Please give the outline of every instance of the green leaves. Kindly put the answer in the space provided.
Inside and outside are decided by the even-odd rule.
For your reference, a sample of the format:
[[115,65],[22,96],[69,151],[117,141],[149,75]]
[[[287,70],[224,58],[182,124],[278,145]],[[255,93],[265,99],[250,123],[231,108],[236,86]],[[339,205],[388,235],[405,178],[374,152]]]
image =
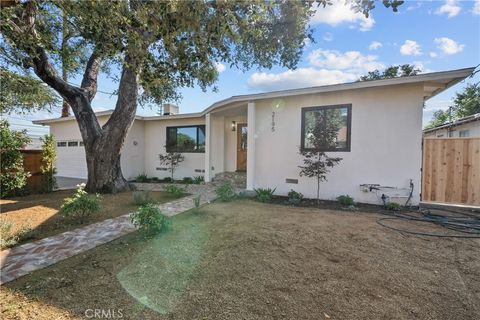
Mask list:
[[0,163],[1,167],[0,172],[0,194],[1,198],[14,195],[16,191],[20,190],[25,186],[30,173],[25,171],[23,165],[23,155],[21,151],[30,140],[25,131],[20,131],[10,130],[8,122],[5,120],[0,120]]
[[454,105],[446,110],[438,110],[434,112],[431,120],[425,127],[425,129],[433,128],[448,123],[448,122],[462,118],[479,113],[480,113],[480,83],[475,83],[473,84],[468,84],[461,92],[457,92],[454,101]]
[[21,113],[30,113],[42,109],[49,109],[59,102],[58,95],[44,83],[30,75],[20,75],[4,68],[0,68],[0,113],[7,114],[13,111]]
[[393,78],[397,77],[401,77],[417,75],[421,70],[417,68],[413,65],[407,64],[402,65],[393,65],[386,68],[383,72],[378,70],[370,71],[365,75],[360,77],[359,81],[376,80]]

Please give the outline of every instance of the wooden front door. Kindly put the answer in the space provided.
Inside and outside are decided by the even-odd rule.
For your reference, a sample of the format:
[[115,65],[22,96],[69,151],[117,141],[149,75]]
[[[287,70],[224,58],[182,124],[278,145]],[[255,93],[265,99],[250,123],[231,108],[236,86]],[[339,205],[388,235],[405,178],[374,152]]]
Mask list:
[[237,124],[237,171],[246,171],[247,161],[247,124]]

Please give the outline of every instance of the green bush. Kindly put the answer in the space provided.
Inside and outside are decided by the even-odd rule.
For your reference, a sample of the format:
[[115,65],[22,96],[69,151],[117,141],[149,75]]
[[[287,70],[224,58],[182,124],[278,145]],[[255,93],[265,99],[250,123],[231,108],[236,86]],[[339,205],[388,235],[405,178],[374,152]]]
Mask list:
[[303,198],[304,197],[302,193],[297,192],[292,189],[291,190],[288,194],[288,203],[292,205],[298,205],[302,202]]
[[341,196],[337,197],[337,200],[341,205],[349,207],[350,206],[354,206],[355,204],[354,199],[348,195],[339,195]]
[[43,175],[43,188],[45,192],[51,192],[57,187],[56,176],[55,178],[56,169],[54,165],[56,157],[56,149],[55,142],[54,138],[52,134],[48,134],[41,138],[43,143],[42,146],[42,164],[40,168]]
[[64,202],[59,211],[62,214],[68,217],[78,218],[78,222],[82,223],[89,217],[100,210],[100,194],[88,194],[84,189],[86,184],[80,184],[72,197],[64,199]]
[[195,176],[193,179],[193,183],[196,184],[203,184],[204,182],[204,176]]
[[390,202],[385,205],[385,209],[386,209],[390,211],[399,211],[401,209],[401,205],[397,203],[393,202]]
[[135,182],[144,183],[149,182],[150,180],[146,174],[142,174],[138,175],[135,179]]
[[216,194],[219,201],[226,202],[230,201],[236,198],[237,194],[234,187],[233,187],[231,183],[228,182],[220,186],[215,189]]
[[168,183],[173,182],[172,178],[170,177],[166,177],[160,180],[163,182]]
[[162,214],[160,210],[155,204],[149,203],[141,206],[137,212],[131,214],[130,218],[133,224],[140,229],[140,230],[148,235],[152,235],[157,233],[166,231],[170,225],[170,221],[167,217]]
[[200,206],[201,201],[201,197],[202,196],[198,195],[193,198],[194,208],[195,211],[198,211],[198,209]]
[[25,226],[18,230],[13,233],[12,229],[14,225],[10,222],[5,220],[0,220],[0,249],[8,248],[14,246],[18,243],[35,237],[35,232],[30,226]]
[[149,179],[153,182],[158,182],[161,180],[157,177],[152,177]]
[[179,197],[183,196],[186,192],[186,190],[175,185],[167,185],[164,189],[164,191],[173,195],[177,197]]
[[194,180],[193,178],[189,177],[184,177],[182,181],[183,183],[188,184],[193,184]]
[[256,199],[262,202],[271,202],[272,200],[273,195],[276,189],[275,187],[274,189],[268,188],[259,188],[255,189],[254,187],[254,191],[256,195]]
[[30,173],[24,170],[23,161],[23,155],[21,151],[30,141],[25,130],[21,131],[10,130],[9,123],[5,120],[1,120],[0,123],[0,174],[0,197],[2,198],[16,195],[20,191],[25,187]]
[[155,199],[151,196],[151,192],[149,191],[134,191],[132,195],[132,201],[134,205],[139,206],[144,205],[150,203],[156,203]]

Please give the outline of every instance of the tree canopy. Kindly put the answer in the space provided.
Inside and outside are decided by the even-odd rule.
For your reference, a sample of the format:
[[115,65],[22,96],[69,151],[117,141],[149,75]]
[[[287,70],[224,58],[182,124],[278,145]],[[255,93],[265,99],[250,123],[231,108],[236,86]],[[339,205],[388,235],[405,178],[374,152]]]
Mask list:
[[453,105],[446,110],[439,110],[435,111],[430,122],[425,126],[425,129],[433,128],[447,123],[456,120],[475,114],[480,113],[480,86],[479,82],[474,84],[468,84],[461,92],[457,92],[454,100],[453,101]]
[[44,83],[31,75],[26,75],[15,73],[9,70],[0,67],[0,113],[5,114],[14,111],[21,113],[25,113],[47,108],[48,109],[53,107],[58,104],[59,100],[58,95],[49,87]]
[[370,71],[365,75],[360,77],[359,81],[376,80],[393,78],[417,75],[421,70],[417,68],[413,65],[407,64],[402,65],[393,65],[389,67],[382,71],[378,70]]

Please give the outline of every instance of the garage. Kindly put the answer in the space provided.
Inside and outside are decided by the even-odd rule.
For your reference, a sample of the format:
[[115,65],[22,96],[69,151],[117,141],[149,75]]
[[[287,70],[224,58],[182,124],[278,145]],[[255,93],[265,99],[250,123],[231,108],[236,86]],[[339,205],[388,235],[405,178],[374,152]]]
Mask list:
[[56,168],[57,172],[57,176],[65,177],[87,179],[87,169],[85,153],[83,142],[78,140],[60,140],[56,142],[57,150]]

